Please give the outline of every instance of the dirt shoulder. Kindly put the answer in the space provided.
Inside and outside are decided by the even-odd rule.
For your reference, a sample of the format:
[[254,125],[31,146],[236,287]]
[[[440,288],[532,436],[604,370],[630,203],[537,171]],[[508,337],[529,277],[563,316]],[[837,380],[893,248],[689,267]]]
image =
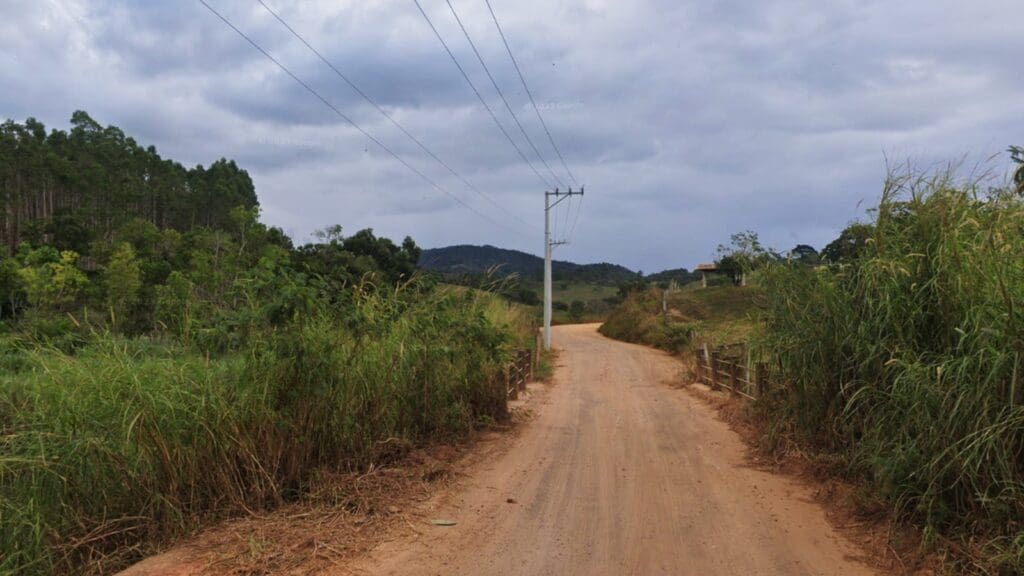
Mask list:
[[762,449],[759,442],[763,429],[748,400],[724,390],[716,391],[687,377],[672,386],[698,399],[716,411],[721,419],[743,440],[747,447],[747,460],[750,466],[778,475],[786,476],[805,486],[824,511],[831,526],[848,540],[863,550],[862,558],[879,572],[888,574],[925,576],[943,572],[941,559],[923,550],[920,532],[912,527],[895,522],[888,505],[879,501],[854,483],[844,480],[836,469],[836,463],[804,452],[795,446],[788,450],[771,453]]

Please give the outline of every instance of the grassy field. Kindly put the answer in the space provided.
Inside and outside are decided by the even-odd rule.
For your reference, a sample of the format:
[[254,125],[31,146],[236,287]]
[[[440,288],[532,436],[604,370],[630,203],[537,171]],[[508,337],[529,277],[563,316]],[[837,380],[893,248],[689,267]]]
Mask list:
[[631,293],[622,304],[611,311],[601,330],[603,334],[617,339],[654,346],[673,352],[681,352],[700,342],[715,344],[739,342],[748,338],[755,325],[755,315],[762,291],[756,287],[721,286],[702,288],[698,284],[668,293],[668,314],[662,312],[663,290],[651,287],[645,291]]
[[[618,293],[618,287],[603,284],[553,281],[552,288],[553,316],[552,320],[553,324],[562,324],[584,322],[598,322],[604,320],[613,307],[607,300],[615,297]],[[540,299],[543,295],[543,283],[535,281],[520,281],[520,286],[525,289],[533,291]],[[583,303],[583,313],[578,317],[573,317],[569,312],[569,307],[576,301]]]
[[763,305],[762,290],[757,284],[753,279],[751,285],[743,287],[725,285],[703,289],[699,284],[690,285],[679,291],[669,292],[668,303],[670,315],[684,322],[689,322],[695,324],[695,340],[712,344],[726,344],[746,341],[755,329],[759,306]]
[[553,300],[563,302],[568,304],[574,301],[581,301],[588,305],[592,305],[598,302],[602,302],[607,298],[614,297],[618,291],[618,287],[597,284],[581,283],[582,284],[564,283],[553,283],[552,288],[553,296]]

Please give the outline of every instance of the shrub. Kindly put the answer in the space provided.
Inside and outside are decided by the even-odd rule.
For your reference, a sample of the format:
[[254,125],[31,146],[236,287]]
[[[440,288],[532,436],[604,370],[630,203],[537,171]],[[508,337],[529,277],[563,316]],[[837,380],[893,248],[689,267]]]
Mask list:
[[691,344],[697,330],[697,324],[693,322],[681,322],[666,318],[661,313],[661,291],[656,289],[648,289],[644,291],[629,293],[620,305],[614,309],[599,329],[603,335],[624,341],[645,344],[676,353],[682,351]]

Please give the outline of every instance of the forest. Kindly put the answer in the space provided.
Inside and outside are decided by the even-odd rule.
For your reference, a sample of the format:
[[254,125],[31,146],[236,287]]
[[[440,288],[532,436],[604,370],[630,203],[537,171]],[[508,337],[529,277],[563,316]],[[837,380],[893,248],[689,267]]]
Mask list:
[[0,235],[9,251],[15,250],[20,242],[46,243],[60,250],[73,250],[81,253],[94,237],[107,237],[130,219],[145,220],[158,228],[186,232],[200,227],[219,228],[228,225],[230,211],[237,206],[252,210],[259,205],[250,176],[232,161],[220,159],[205,168],[201,165],[188,169],[176,162],[161,157],[153,146],[143,147],[116,126],[103,127],[82,110],[72,114],[70,131],[53,130],[48,133],[44,125],[31,117],[21,124],[9,119],[0,126],[0,198],[4,207]]
[[0,252],[0,574],[111,573],[210,519],[267,509],[301,497],[318,470],[360,470],[378,460],[377,442],[390,438],[413,444],[466,436],[478,425],[506,417],[505,388],[497,379],[513,350],[531,343],[532,319],[518,307],[482,291],[448,287],[415,272],[420,250],[410,237],[398,244],[365,229],[346,236],[339,225],[319,232],[316,241],[297,247],[281,230],[261,224],[255,188],[246,172],[229,159],[187,169],[138,144],[116,127],[102,127],[83,112],[73,114],[71,132],[50,131],[34,120],[4,122],[0,162],[4,247]]

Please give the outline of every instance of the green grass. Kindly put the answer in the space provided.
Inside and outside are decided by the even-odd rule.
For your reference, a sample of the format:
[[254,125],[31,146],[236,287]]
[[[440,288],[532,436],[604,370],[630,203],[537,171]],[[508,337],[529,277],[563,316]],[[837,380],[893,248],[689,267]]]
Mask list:
[[[582,302],[586,308],[582,317],[573,319],[567,310],[553,309],[552,324],[568,324],[582,322],[598,322],[604,320],[613,307],[606,299],[615,297],[618,293],[618,287],[593,283],[567,282],[560,282],[556,280],[552,285],[552,300],[556,305],[563,304],[568,307],[574,301]],[[543,295],[543,282],[521,280],[520,284],[523,288],[534,291],[541,299]],[[538,305],[538,314],[543,313]]]
[[57,350],[10,346],[0,355],[0,362],[18,369],[0,372],[0,573],[26,575],[112,572],[164,540],[190,530],[209,517],[269,508],[301,496],[316,469],[358,469],[379,458],[381,441],[397,437],[415,442],[464,436],[479,422],[505,417],[505,393],[497,376],[513,348],[532,338],[531,321],[519,308],[477,291],[444,290],[409,298],[378,294],[360,295],[346,315],[318,314],[256,339],[246,352],[212,359],[173,345],[100,336],[71,356]]
[[862,479],[875,494],[890,502],[899,517],[922,526],[928,543],[939,536],[961,541],[973,567],[995,574],[1024,574],[1024,303],[1024,203],[1018,196],[955,180],[948,172],[931,175],[908,174],[890,179],[876,213],[875,230],[859,260],[832,269],[779,266],[769,268],[764,279],[767,310],[757,346],[775,368],[774,390],[761,406],[772,423],[770,439],[792,438],[811,449],[843,456],[850,473]]
[[730,344],[747,340],[754,329],[760,308],[763,304],[763,292],[756,277],[752,275],[749,286],[742,287],[725,285],[703,288],[698,284],[677,292],[671,292],[668,301],[670,312],[681,320],[694,323],[695,339],[712,344]]
[[553,283],[552,290],[553,300],[569,303],[576,300],[589,304],[602,301],[607,298],[614,297],[618,291],[617,287],[597,284],[581,283]]
[[[590,283],[560,282],[556,279],[552,282],[552,290],[553,300],[569,304],[576,299],[589,305],[602,302],[607,298],[616,296],[618,292],[618,286]],[[518,281],[521,288],[534,291],[540,299],[543,295],[543,282],[523,279]]]
[[753,330],[761,292],[757,287],[720,286],[703,289],[698,284],[668,294],[668,315],[662,314],[662,289],[651,288],[643,292],[631,294],[609,314],[600,331],[607,336],[626,341],[645,344],[676,353],[683,352],[695,344],[706,342],[716,344],[744,341]]

